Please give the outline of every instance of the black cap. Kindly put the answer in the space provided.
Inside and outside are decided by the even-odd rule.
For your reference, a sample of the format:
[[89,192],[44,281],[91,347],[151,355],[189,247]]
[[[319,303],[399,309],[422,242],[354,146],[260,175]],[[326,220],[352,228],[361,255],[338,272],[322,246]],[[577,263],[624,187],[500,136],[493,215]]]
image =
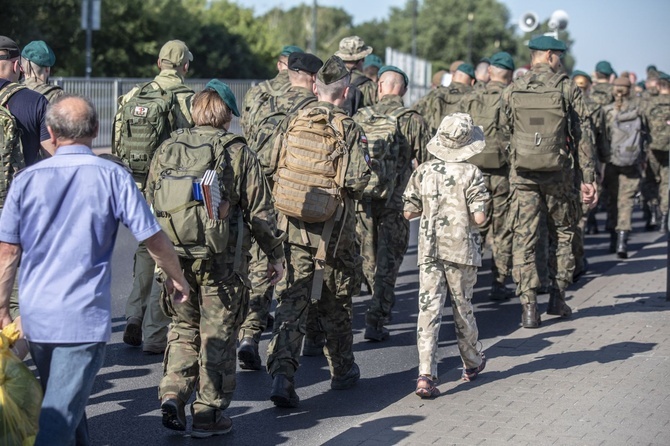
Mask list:
[[16,58],[20,56],[20,51],[18,45],[11,39],[5,36],[0,36],[0,50],[4,50],[8,51],[9,55],[0,55],[0,60],[4,60]]
[[304,53],[294,52],[289,55],[288,60],[288,69],[295,71],[303,71],[312,74],[316,74],[323,65],[323,61],[315,55],[308,53]]

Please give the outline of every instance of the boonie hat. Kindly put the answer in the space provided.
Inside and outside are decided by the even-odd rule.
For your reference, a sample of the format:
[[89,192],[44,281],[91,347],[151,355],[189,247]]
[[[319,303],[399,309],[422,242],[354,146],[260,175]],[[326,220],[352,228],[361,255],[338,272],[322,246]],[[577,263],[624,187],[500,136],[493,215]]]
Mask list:
[[317,79],[321,82],[327,85],[331,84],[340,80],[349,74],[349,73],[342,59],[335,55],[328,59],[317,73]]
[[161,49],[159,55],[159,60],[169,62],[174,66],[182,66],[188,61],[193,61],[193,56],[184,42],[180,40],[172,40],[165,43]]
[[289,55],[288,60],[288,66],[289,70],[298,71],[303,71],[312,74],[316,74],[323,65],[323,61],[315,55],[308,53],[294,52]]
[[288,45],[283,47],[280,53],[280,56],[289,56],[294,53],[304,53],[304,52],[300,47],[292,45]]
[[373,48],[365,44],[364,40],[358,36],[352,36],[341,39],[339,46],[339,50],[334,54],[343,60],[348,62],[357,61],[363,59],[368,55],[372,53]]
[[232,91],[229,86],[225,83],[217,79],[211,79],[204,88],[216,91],[225,103],[235,116],[240,117],[240,114],[237,107],[236,99]]
[[397,67],[395,66],[388,65],[384,66],[380,69],[378,75],[380,79],[382,75],[382,74],[386,72],[394,72],[399,74],[402,75],[406,88],[409,84],[409,80],[408,77],[404,71]]
[[475,77],[474,67],[471,64],[467,63],[462,63],[462,64],[458,66],[457,71],[461,71],[469,76],[474,79]]
[[596,72],[609,76],[613,74],[615,74],[613,69],[611,65],[608,61],[601,61],[596,64],[595,69]]
[[512,57],[509,53],[503,51],[495,54],[490,58],[490,65],[507,70],[512,71],[516,68]]
[[453,113],[445,117],[439,126],[435,135],[427,145],[427,150],[437,158],[444,161],[451,162],[459,162],[464,161],[477,154],[483,151],[485,147],[485,142],[484,133],[482,127],[474,125],[472,118],[468,113]]
[[56,56],[50,47],[44,41],[38,40],[40,41],[33,41],[26,45],[23,49],[21,56],[25,59],[29,60],[42,67],[52,67],[56,61]]
[[380,68],[383,66],[383,62],[379,56],[372,54],[368,54],[364,59],[363,67],[364,69],[371,66],[376,66],[374,67]]
[[546,51],[566,51],[567,49],[565,43],[553,37],[544,35],[533,38],[529,41],[528,45],[529,49],[533,50]]
[[0,50],[4,50],[8,51],[9,55],[0,55],[0,60],[7,60],[19,57],[20,55],[20,51],[18,45],[11,39],[5,36],[0,36]]

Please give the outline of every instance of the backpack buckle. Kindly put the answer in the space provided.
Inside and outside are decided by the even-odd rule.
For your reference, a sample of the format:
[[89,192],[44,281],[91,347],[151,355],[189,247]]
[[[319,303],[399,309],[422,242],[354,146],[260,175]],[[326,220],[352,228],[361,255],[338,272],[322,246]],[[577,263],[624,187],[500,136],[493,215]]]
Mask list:
[[539,146],[542,140],[542,137],[540,133],[536,132],[535,135],[535,146]]

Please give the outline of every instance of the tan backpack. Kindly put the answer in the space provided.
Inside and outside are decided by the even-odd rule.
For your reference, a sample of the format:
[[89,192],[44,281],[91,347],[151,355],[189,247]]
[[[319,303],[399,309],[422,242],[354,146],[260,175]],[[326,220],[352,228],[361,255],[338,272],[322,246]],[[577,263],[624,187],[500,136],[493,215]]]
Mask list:
[[349,154],[345,139],[343,121],[350,118],[343,114],[335,114],[327,107],[317,107],[301,110],[289,125],[282,142],[282,147],[277,170],[274,176],[273,194],[275,201],[275,208],[284,215],[295,218],[306,223],[324,222],[331,219],[344,200],[343,189],[345,175],[349,161]]

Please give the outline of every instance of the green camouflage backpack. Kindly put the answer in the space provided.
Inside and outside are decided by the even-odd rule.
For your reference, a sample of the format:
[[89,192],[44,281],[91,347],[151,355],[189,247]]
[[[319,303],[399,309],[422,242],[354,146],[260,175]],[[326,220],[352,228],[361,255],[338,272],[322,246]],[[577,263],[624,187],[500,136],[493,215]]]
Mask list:
[[7,103],[13,94],[26,87],[16,83],[8,83],[0,92],[0,161],[2,164],[0,166],[0,208],[4,207],[4,203],[11,182],[18,171],[26,166],[25,164],[20,137],[20,130],[17,126],[16,120],[7,107]]
[[163,89],[155,80],[142,85],[137,85],[138,90],[126,103],[121,106],[115,117],[115,122],[120,121],[120,131],[119,140],[112,140],[112,153],[118,156],[128,164],[135,176],[145,177],[148,171],[153,154],[160,144],[169,137],[175,126],[174,109],[178,106],[177,93],[192,93],[192,90],[184,85],[180,85],[173,88]]
[[545,84],[534,76],[519,78],[514,82],[511,92],[511,105],[514,128],[511,137],[512,156],[511,160],[515,168],[520,171],[555,171],[562,170],[569,155],[567,150],[569,131],[569,117],[560,84],[568,76],[562,73],[557,73]]
[[403,145],[407,145],[406,139],[399,131],[398,122],[401,116],[413,111],[404,107],[400,107],[388,114],[379,113],[372,107],[366,107],[359,110],[354,119],[364,130],[368,143],[368,148],[370,157],[376,167],[373,171],[370,180],[363,193],[365,197],[377,200],[385,200],[391,197],[395,189],[398,174],[397,169],[398,158]]
[[484,150],[480,153],[473,156],[468,161],[482,169],[498,169],[506,164],[506,159],[504,152],[506,148],[501,139],[498,128],[501,105],[501,95],[499,91],[490,91],[483,88],[477,90],[464,98],[463,110],[471,115],[475,125],[482,127],[484,131],[486,144]]
[[264,171],[265,175],[270,176],[275,172],[277,165],[277,157],[273,154],[275,130],[280,126],[286,117],[303,108],[307,105],[318,100],[315,96],[304,98],[293,105],[289,104],[285,96],[279,96],[269,95],[262,108],[257,113],[260,118],[257,122],[253,124],[253,133],[250,133],[249,147],[256,153],[259,161]]
[[51,102],[61,96],[65,93],[61,87],[56,85],[50,84],[39,84],[35,89],[35,91],[45,96],[49,102]]
[[[211,187],[223,192],[222,179],[223,171],[227,165],[225,155],[226,147],[235,142],[245,143],[242,137],[221,131],[215,134],[202,132],[197,129],[179,129],[159,147],[152,162],[152,171],[156,176],[152,197],[150,197],[157,220],[172,242],[178,255],[185,258],[206,259],[214,255],[224,253],[227,247],[229,230],[228,219],[211,218],[208,213],[206,203],[208,199],[206,193],[201,195],[198,183],[203,184],[203,177],[208,169],[217,172],[218,184],[214,183]],[[227,199],[226,195],[222,193],[220,199]],[[217,213],[219,207],[212,205]]]
[[647,116],[649,125],[650,141],[649,146],[650,150],[665,151],[670,151],[670,95],[658,95],[650,99]]
[[622,112],[616,110],[614,104],[610,104],[604,108],[608,121],[608,126],[607,124],[609,145],[608,162],[616,166],[623,167],[636,165],[639,161],[642,154],[642,121],[638,107]]
[[590,97],[592,101],[600,105],[607,105],[613,103],[615,99],[613,95],[611,85],[604,83],[595,83],[591,88]]

